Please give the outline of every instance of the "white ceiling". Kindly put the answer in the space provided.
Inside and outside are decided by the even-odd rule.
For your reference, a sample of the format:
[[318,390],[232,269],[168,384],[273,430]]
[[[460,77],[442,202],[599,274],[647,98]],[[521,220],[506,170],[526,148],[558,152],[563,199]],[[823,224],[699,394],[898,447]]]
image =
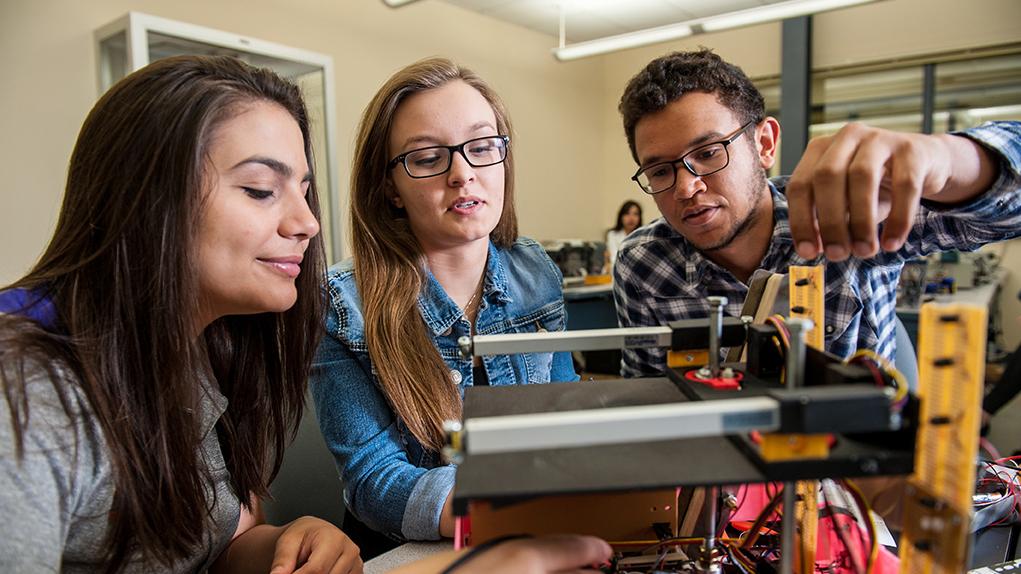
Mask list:
[[566,43],[574,43],[741,10],[784,1],[780,0],[442,0],[448,3],[488,16],[553,36],[558,38],[561,5],[565,6]]

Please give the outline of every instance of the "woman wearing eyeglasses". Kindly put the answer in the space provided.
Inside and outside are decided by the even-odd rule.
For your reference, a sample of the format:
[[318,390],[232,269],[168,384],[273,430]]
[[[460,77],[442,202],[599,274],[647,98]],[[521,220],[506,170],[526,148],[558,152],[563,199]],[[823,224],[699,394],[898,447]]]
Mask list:
[[[480,334],[562,331],[566,325],[560,273],[536,242],[518,237],[513,201],[513,159],[510,120],[496,93],[475,74],[444,59],[427,59],[399,71],[384,84],[365,110],[360,126],[351,181],[353,259],[329,270],[327,332],[319,351],[311,382],[321,429],[340,470],[349,517],[344,524],[367,558],[400,540],[425,540],[454,535],[450,496],[456,470],[442,461],[443,421],[460,419],[463,392],[468,386],[520,384],[578,380],[569,353],[545,353],[464,359],[458,354],[458,337]],[[372,531],[387,535],[370,540]]]

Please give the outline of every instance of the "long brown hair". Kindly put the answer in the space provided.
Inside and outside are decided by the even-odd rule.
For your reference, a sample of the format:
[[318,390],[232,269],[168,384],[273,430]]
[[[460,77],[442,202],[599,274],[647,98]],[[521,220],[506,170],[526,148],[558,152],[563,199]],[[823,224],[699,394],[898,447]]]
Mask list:
[[[308,116],[298,88],[272,73],[227,57],[177,57],[161,60],[126,77],[103,95],[85,120],[71,157],[64,200],[54,236],[38,263],[27,275],[9,287],[29,290],[50,298],[56,310],[59,332],[46,332],[26,319],[3,317],[2,381],[19,442],[28,417],[24,365],[54,359],[75,374],[105,437],[113,467],[114,495],[105,549],[111,572],[136,553],[168,566],[194,552],[211,526],[205,489],[211,477],[199,457],[199,377],[212,377],[230,404],[216,426],[233,490],[246,506],[252,495],[263,497],[280,466],[284,448],[295,433],[300,420],[311,361],[318,342],[322,308],[321,284],[326,261],[320,236],[311,239],[297,280],[297,303],[286,312],[224,317],[211,324],[196,342],[193,322],[198,301],[197,272],[193,265],[197,227],[202,212],[208,148],[218,126],[256,101],[274,102],[288,111],[301,128],[310,170],[312,166]],[[314,182],[306,197],[313,214],[320,215]]]
[[[461,398],[449,377],[449,370],[435,347],[427,327],[419,312],[417,300],[425,277],[425,257],[403,210],[396,208],[388,199],[396,193],[389,166],[388,144],[394,117],[401,103],[410,95],[439,87],[453,81],[462,81],[473,87],[488,101],[494,112],[499,133],[512,136],[510,121],[504,106],[493,90],[476,74],[446,59],[430,58],[415,63],[397,72],[381,87],[365,110],[360,123],[351,177],[352,228],[355,277],[362,301],[368,349],[384,392],[392,408],[417,439],[428,448],[439,451],[443,442],[442,420],[461,418]],[[495,245],[508,248],[517,238],[517,224],[513,201],[513,152],[511,148],[504,163],[505,187],[502,217],[489,237]]]

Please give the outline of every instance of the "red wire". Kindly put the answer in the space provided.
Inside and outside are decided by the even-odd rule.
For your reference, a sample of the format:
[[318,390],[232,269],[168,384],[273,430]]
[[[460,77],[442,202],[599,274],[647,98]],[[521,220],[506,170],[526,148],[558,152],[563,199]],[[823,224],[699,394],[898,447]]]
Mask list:
[[862,356],[856,358],[851,361],[851,364],[860,364],[866,367],[871,372],[874,381],[878,387],[885,387],[886,384],[881,371],[874,361],[866,357]]
[[769,516],[775,512],[776,508],[780,501],[780,496],[782,490],[773,496],[753,523],[746,538],[741,542],[740,547],[743,550],[749,548],[757,539]]
[[[1011,511],[1007,513],[999,519],[991,524],[991,526],[1004,524],[1011,520],[1013,522],[1015,511],[1021,516],[1021,492],[1013,477],[1005,478],[1000,474],[1002,473],[994,468],[999,465],[1009,469],[1013,468],[1002,465],[985,461],[986,471],[992,477],[985,477],[979,480],[979,484],[982,485],[993,483],[997,483],[1005,489],[1004,496],[1010,495],[1013,500],[1011,507]],[[975,505],[981,508],[988,507],[996,502],[996,501],[985,504]]]
[[834,551],[834,559],[839,561],[841,564],[850,563],[851,568],[858,574],[862,574],[862,569],[859,559],[853,554],[845,531],[837,518],[837,514],[832,510],[833,508],[824,489],[823,492],[823,499],[825,508],[830,518],[833,530],[837,536],[843,548],[843,555]]

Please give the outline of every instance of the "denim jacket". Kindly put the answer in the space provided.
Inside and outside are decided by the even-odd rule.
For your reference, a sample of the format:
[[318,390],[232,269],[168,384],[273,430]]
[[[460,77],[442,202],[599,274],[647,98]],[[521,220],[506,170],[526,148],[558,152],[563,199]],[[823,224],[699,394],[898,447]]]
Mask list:
[[[319,348],[312,375],[311,386],[319,423],[327,445],[333,454],[344,485],[344,499],[349,510],[366,525],[397,539],[438,539],[441,509],[454,484],[455,466],[445,464],[437,453],[424,448],[395,415],[382,391],[366,347],[364,321],[351,260],[332,267],[327,275],[328,306],[325,337]],[[564,330],[566,319],[559,271],[535,240],[520,238],[507,250],[490,245],[481,305],[476,318],[477,335]],[[417,304],[440,355],[449,367],[451,383],[456,384],[463,397],[464,389],[472,384],[472,361],[459,357],[457,339],[470,333],[470,325],[428,269]],[[487,356],[482,359],[491,386],[577,380],[569,353],[537,353],[533,354]]]

